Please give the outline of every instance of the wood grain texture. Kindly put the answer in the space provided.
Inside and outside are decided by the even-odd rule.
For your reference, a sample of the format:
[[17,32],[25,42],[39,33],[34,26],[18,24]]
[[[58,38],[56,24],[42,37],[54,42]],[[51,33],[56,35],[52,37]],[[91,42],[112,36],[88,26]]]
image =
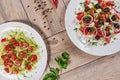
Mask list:
[[70,1],[71,0],[63,0],[66,6],[67,7]]
[[0,0],[0,24],[5,22],[12,21],[18,21],[26,23],[30,22],[29,21],[26,15],[26,13],[25,13],[20,1],[21,0]]
[[120,53],[113,55],[102,58],[97,60],[93,62],[83,66],[75,69],[65,74],[61,75],[59,80],[120,80],[120,75],[119,77],[120,73]]
[[60,56],[62,52],[66,51],[67,52],[70,54],[70,63],[67,69],[63,71],[63,73],[73,69],[79,66],[81,66],[92,61],[98,59],[96,58],[100,58],[98,57],[89,55],[84,52],[80,50],[76,47],[75,46],[69,39],[68,35],[67,34],[66,31],[63,32],[52,37],[47,40],[49,42],[47,43],[50,49],[48,50],[51,50],[47,52],[50,52],[50,57],[49,55],[50,61],[49,59],[50,63],[51,68],[52,67],[56,67],[54,68],[58,67],[56,64],[55,60],[53,59],[56,57]]
[[51,36],[56,34],[57,33],[62,31],[65,30],[64,23],[64,21],[65,7],[62,0],[61,2],[60,0],[59,5],[57,9],[56,8],[55,9],[53,5],[52,0],[21,0],[26,11],[30,20],[34,27],[35,26],[37,27],[41,30],[40,33],[43,37],[43,38],[47,38]]

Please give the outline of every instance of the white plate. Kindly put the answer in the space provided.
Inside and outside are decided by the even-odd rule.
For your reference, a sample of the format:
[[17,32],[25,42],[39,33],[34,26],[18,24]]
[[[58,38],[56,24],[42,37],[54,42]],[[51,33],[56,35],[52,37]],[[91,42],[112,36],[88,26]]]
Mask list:
[[[0,26],[0,39],[4,33],[12,30],[16,30],[16,27],[20,27],[21,31],[24,31],[28,33],[26,34],[28,37],[34,37],[34,38],[36,42],[41,48],[39,48],[39,51],[38,49],[40,55],[40,59],[39,60],[36,64],[35,66],[37,67],[30,72],[28,73],[25,73],[27,77],[24,77],[20,75],[16,75],[18,76],[14,75],[6,74],[4,71],[4,69],[3,71],[1,66],[0,69],[0,80],[18,80],[17,76],[18,78],[19,76],[20,80],[39,80],[43,73],[46,67],[47,61],[47,52],[45,44],[42,38],[38,33],[37,31],[36,31],[30,26],[23,23],[17,22],[10,22],[2,24]],[[31,35],[32,33],[32,36]]]
[[120,44],[119,46],[120,42],[120,34],[116,36],[117,40],[114,40],[114,42],[107,45],[108,46],[104,46],[90,47],[85,47],[80,41],[80,40],[77,35],[75,31],[74,32],[75,25],[76,19],[75,21],[76,17],[75,14],[76,8],[77,10],[80,6],[80,2],[84,2],[86,0],[71,0],[67,8],[65,18],[65,24],[67,32],[72,42],[80,49],[89,54],[99,56],[103,56],[113,54],[119,51],[120,51]]

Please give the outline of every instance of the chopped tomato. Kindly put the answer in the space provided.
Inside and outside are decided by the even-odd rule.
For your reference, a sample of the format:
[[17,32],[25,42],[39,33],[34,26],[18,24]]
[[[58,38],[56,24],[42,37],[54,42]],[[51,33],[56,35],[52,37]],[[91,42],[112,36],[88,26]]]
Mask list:
[[26,65],[26,69],[29,70],[33,69],[32,68],[31,65]]
[[2,42],[6,42],[6,40],[8,39],[4,38],[0,41]]
[[38,61],[37,60],[37,55],[31,55],[30,58],[30,62]]
[[8,66],[11,67],[13,66],[13,63],[10,59],[7,63]]
[[97,35],[101,37],[103,37],[103,33],[102,30],[98,29],[98,31]]
[[13,61],[17,59],[17,56],[15,54],[11,54],[11,60],[13,60]]
[[14,42],[15,40],[15,38],[13,36],[10,40],[10,42]]
[[100,3],[104,0],[98,0],[99,4]]
[[81,20],[84,15],[84,13],[83,12],[79,12],[77,15],[77,18],[80,22]]
[[7,55],[2,55],[1,57],[4,61],[9,59],[9,56]]
[[106,2],[102,2],[101,4],[101,8],[104,9],[107,7]]
[[8,51],[9,54],[13,54],[14,52],[14,50],[12,49]]
[[13,69],[12,74],[18,74],[18,70],[14,70]]
[[107,43],[110,43],[110,39],[111,41],[110,37],[106,38],[105,38]]
[[10,45],[6,45],[5,47],[5,51],[8,52],[10,49],[11,51],[11,49]]
[[102,22],[106,22],[106,18],[104,14],[102,14],[98,16],[104,21]]
[[85,5],[86,6],[88,6],[90,4],[90,0],[86,0]]
[[7,66],[8,64],[7,60],[4,61],[4,66]]
[[14,63],[15,66],[20,67],[22,63],[22,60],[16,59]]
[[93,7],[92,9],[91,7],[90,14],[93,15],[95,11]]
[[19,56],[22,58],[27,58],[27,53],[23,51],[19,53]]
[[29,46],[28,49],[29,51],[33,51],[35,49],[31,46]]
[[14,42],[13,44],[15,47],[19,46],[19,43],[18,42]]
[[23,41],[19,43],[21,47],[28,47],[30,45],[26,42]]
[[115,6],[115,3],[112,1],[107,1],[106,4],[108,6]]
[[5,72],[9,73],[9,68],[4,68]]

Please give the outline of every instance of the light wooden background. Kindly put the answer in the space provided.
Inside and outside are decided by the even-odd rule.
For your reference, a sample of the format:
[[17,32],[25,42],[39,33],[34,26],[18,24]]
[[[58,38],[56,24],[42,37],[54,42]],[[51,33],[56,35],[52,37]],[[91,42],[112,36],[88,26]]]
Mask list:
[[[120,53],[108,56],[100,57],[89,55],[75,47],[71,41],[70,40],[66,32],[64,22],[65,12],[68,4],[70,0],[58,0],[59,2],[58,7],[56,10],[53,5],[52,0],[0,0],[0,24],[5,23],[3,22],[15,21],[22,22],[30,25],[39,32],[39,33],[43,38],[46,44],[48,52],[48,64],[45,73],[47,73],[49,69],[50,65],[52,67],[57,67],[55,62],[54,59],[55,57],[60,55],[62,52],[66,51],[70,54],[70,58],[71,62],[68,67],[68,69],[64,70],[60,75],[60,79],[58,80],[120,80]],[[39,79],[42,80],[42,78]]]

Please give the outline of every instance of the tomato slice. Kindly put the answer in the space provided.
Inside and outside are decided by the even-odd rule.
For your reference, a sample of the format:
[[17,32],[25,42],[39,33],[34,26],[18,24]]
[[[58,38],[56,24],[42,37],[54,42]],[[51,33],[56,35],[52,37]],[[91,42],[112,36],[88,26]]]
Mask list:
[[37,55],[31,55],[30,58],[30,62],[38,61],[37,60]]
[[28,70],[31,70],[32,68],[32,66],[30,65],[26,65],[26,69]]
[[77,15],[77,18],[80,22],[81,20],[84,15],[84,13],[83,12],[79,12]]
[[5,72],[9,73],[9,68],[4,68]]
[[2,42],[6,42],[6,40],[8,39],[4,38],[0,41]]

